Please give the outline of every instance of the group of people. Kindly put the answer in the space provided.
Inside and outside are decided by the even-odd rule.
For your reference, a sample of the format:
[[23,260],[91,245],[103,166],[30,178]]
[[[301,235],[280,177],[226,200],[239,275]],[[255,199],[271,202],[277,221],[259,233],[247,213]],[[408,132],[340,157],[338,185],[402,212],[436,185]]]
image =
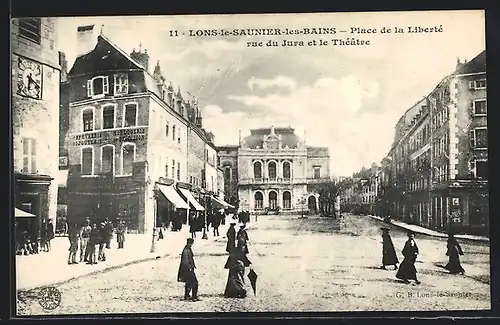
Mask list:
[[217,237],[220,236],[219,232],[219,228],[221,225],[225,225],[225,223],[227,212],[221,208],[220,210],[216,210],[212,213],[207,214],[206,220],[205,222],[205,217],[203,213],[198,213],[194,211],[190,213],[189,220],[189,224],[190,228],[191,238],[196,238],[196,232],[202,231],[206,224],[206,231],[210,231],[210,226],[213,231],[213,236]]
[[[88,264],[97,264],[98,261],[106,261],[106,249],[111,249],[111,243],[115,230],[113,223],[107,218],[100,223],[91,222],[88,218],[82,227],[75,223],[70,227],[68,236],[70,245],[69,249],[68,262],[69,265],[77,264],[81,262],[85,262]],[[119,220],[116,227],[116,230],[118,249],[123,249],[125,240],[126,228],[124,220]],[[78,263],[77,258],[78,252],[80,252]]]
[[51,242],[55,236],[53,223],[51,219],[42,222],[40,229],[40,238],[37,231],[31,231],[31,232],[26,229],[18,232],[16,240],[17,244],[16,250],[16,254],[21,255],[25,255],[38,254],[40,251],[45,252],[51,252]]
[[[231,222],[226,235],[227,239],[226,251],[229,255],[224,268],[229,270],[228,279],[224,293],[224,297],[235,298],[245,298],[247,294],[244,277],[246,267],[252,268],[252,264],[246,255],[249,253],[248,246],[249,237],[244,224],[240,226],[240,228],[237,232],[235,228],[236,223]],[[198,281],[195,272],[196,267],[192,247],[194,243],[194,238],[188,238],[181,254],[181,259],[177,277],[178,282],[185,282],[184,300],[198,301]]]
[[[408,238],[402,251],[402,254],[404,258],[398,269],[399,261],[391,238],[389,233],[390,229],[385,227],[381,228],[382,232],[383,255],[382,260],[382,269],[386,269],[386,266],[393,266],[395,270],[399,270],[396,274],[396,278],[401,280],[405,283],[410,283],[410,280],[414,280],[416,284],[421,284],[417,277],[417,271],[415,265],[416,260],[419,253],[419,249],[414,239],[415,235],[410,230],[407,234]],[[464,274],[465,272],[460,262],[460,255],[464,254],[461,247],[453,233],[450,232],[447,241],[447,250],[446,254],[450,259],[444,268],[448,270],[450,274]]]

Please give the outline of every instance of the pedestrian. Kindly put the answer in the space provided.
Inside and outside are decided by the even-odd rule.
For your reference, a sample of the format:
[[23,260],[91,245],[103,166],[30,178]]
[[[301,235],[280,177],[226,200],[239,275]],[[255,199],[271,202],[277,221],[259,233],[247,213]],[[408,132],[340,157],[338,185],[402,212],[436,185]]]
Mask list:
[[110,245],[113,238],[114,229],[113,224],[107,217],[105,220],[106,238],[106,249],[110,249],[111,247],[111,245]]
[[460,274],[464,275],[465,271],[461,265],[460,260],[460,255],[464,255],[463,251],[460,245],[455,237],[453,233],[450,232],[447,242],[447,250],[446,255],[449,256],[449,261],[445,267],[451,274]]
[[227,239],[226,252],[231,253],[236,246],[236,231],[234,227],[237,224],[233,222],[231,222],[226,235]]
[[245,230],[246,226],[245,224],[241,225],[240,224],[240,228],[237,234],[237,248],[241,249],[241,250],[244,254],[248,254],[249,253],[248,246],[248,239],[249,239],[247,231]]
[[46,251],[47,226],[47,223],[44,221],[42,221],[41,228],[40,238],[41,244],[41,249],[42,251]]
[[99,245],[98,260],[101,261],[106,261],[106,257],[105,250],[107,246],[107,243],[109,239],[109,233],[105,222],[100,223],[99,232]]
[[118,249],[123,249],[124,247],[125,235],[126,231],[125,224],[123,220],[120,220],[117,226],[116,232],[117,236],[117,239]]
[[69,249],[68,262],[69,265],[74,264],[79,264],[76,260],[76,255],[77,255],[80,238],[80,230],[77,224],[75,223],[70,227],[69,232],[69,239],[70,245]]
[[214,216],[212,223],[213,233],[214,237],[217,236],[218,238],[219,234],[219,228],[221,221],[222,215],[218,210],[217,212]]
[[194,213],[190,214],[190,219],[189,223],[191,236],[192,239],[196,238],[196,232],[197,224],[196,226],[197,219]]
[[407,234],[408,238],[402,251],[404,257],[403,261],[400,265],[399,269],[395,277],[405,282],[403,283],[410,283],[409,279],[410,280],[414,280],[416,284],[420,284],[420,282],[417,278],[417,272],[415,266],[416,259],[419,253],[418,247],[414,239],[414,232],[408,232]]
[[89,247],[90,233],[92,229],[89,222],[87,220],[81,229],[80,240],[81,244],[80,245],[80,262],[88,262],[89,252]]
[[195,266],[194,255],[192,251],[192,246],[195,240],[189,237],[186,242],[186,245],[182,251],[181,256],[181,260],[178,272],[178,282],[185,282],[185,288],[184,299],[187,300],[198,301],[198,283],[195,272],[196,264]]
[[88,251],[88,260],[87,264],[97,264],[97,258],[96,254],[97,250],[97,246],[99,245],[99,237],[100,239],[99,229],[95,223],[93,223],[91,227],[92,228],[90,234],[89,238]]
[[46,248],[49,253],[51,250],[51,240],[53,240],[55,236],[54,229],[53,221],[50,219],[49,218],[47,226],[47,230],[46,235],[47,233],[46,242]]
[[381,228],[382,232],[383,255],[382,260],[382,269],[386,269],[386,266],[391,265],[393,265],[395,271],[397,268],[397,264],[399,263],[391,237],[389,233],[390,229],[388,228],[383,227]]
[[228,280],[224,292],[224,296],[230,298],[244,298],[248,295],[245,286],[244,275],[246,265],[251,267],[251,263],[248,259],[245,254],[241,254],[241,251],[235,248],[230,255],[224,267],[225,269],[229,269]]

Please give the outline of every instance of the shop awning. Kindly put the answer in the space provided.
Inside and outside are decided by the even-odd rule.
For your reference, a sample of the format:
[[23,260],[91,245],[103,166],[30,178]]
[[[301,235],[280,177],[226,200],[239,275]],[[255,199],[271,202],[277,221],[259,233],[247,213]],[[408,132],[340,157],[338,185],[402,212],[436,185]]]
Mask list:
[[205,209],[201,205],[194,197],[189,190],[181,188],[179,188],[179,190],[187,199],[190,203],[194,206],[195,210],[200,211],[204,211]]
[[30,213],[17,208],[15,208],[15,217],[18,218],[25,218],[36,217],[35,215]]
[[189,206],[181,197],[176,191],[173,186],[168,186],[160,184],[156,184],[165,197],[173,204],[175,208],[180,209],[189,209]]
[[213,202],[214,202],[222,208],[226,209],[227,208],[233,208],[235,207],[229,204],[223,200],[220,199],[215,196],[210,197],[212,198]]

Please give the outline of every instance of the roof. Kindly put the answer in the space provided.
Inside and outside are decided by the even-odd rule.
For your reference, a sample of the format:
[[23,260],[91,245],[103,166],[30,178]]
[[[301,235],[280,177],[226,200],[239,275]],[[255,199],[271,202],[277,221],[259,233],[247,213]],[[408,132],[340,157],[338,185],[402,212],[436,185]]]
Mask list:
[[251,134],[243,139],[243,141],[248,147],[253,148],[257,147],[262,148],[265,136],[271,135],[273,129],[276,136],[281,136],[282,145],[291,148],[296,148],[301,140],[294,132],[295,130],[290,127],[279,127],[275,128],[271,127],[262,128],[254,129],[250,130]]
[[457,70],[456,73],[461,74],[470,74],[475,73],[486,72],[486,50],[483,50],[483,51],[470,61],[467,63],[462,64]]

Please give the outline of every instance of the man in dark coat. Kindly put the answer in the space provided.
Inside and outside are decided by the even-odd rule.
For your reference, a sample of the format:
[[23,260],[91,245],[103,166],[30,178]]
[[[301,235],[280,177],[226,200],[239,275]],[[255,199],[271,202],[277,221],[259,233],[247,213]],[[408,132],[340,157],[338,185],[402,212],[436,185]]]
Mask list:
[[96,252],[99,245],[100,237],[99,229],[94,222],[91,227],[91,230],[89,235],[88,252],[88,260],[87,264],[97,264],[97,259]]
[[244,254],[248,254],[249,253],[248,246],[248,240],[249,238],[246,230],[245,229],[246,227],[244,223],[243,225],[241,225],[239,230],[237,234],[237,248],[239,248]]
[[219,228],[221,221],[221,214],[218,210],[214,215],[212,222],[213,233],[214,237],[217,236],[218,238],[219,234]]
[[106,226],[106,222],[102,222],[100,225],[99,230],[99,245],[98,260],[101,261],[106,261],[106,256],[105,252],[109,238],[109,232]]
[[[178,273],[178,282],[185,282],[185,290],[184,299],[187,300],[198,301],[198,283],[194,269],[196,268],[194,260],[194,255],[192,251],[192,246],[194,242],[194,239],[188,238],[185,246],[181,254],[181,260]],[[192,296],[189,295],[192,291]]]
[[227,239],[226,252],[231,253],[234,249],[236,246],[236,231],[234,227],[237,224],[233,222],[231,222],[226,235]]
[[382,229],[381,227],[382,233],[382,237],[383,241],[382,242],[383,246],[382,269],[386,269],[387,264],[388,265],[393,265],[395,271],[397,268],[397,264],[399,263],[392,240],[389,233],[390,229],[388,228],[383,227]]
[[460,274],[464,275],[465,271],[461,265],[459,256],[464,254],[462,249],[460,245],[455,237],[453,233],[449,233],[449,236],[447,242],[447,250],[446,255],[449,256],[449,261],[445,267],[451,274]]
[[404,281],[404,283],[410,283],[409,279],[410,280],[414,280],[416,284],[420,284],[420,282],[417,278],[417,272],[415,266],[416,259],[419,253],[418,247],[414,239],[414,235],[412,232],[408,232],[408,239],[405,243],[405,245],[402,251],[404,258],[403,262],[401,263],[398,271],[396,275],[396,279],[397,278]]
[[77,255],[80,237],[80,233],[78,225],[74,223],[69,230],[69,234],[68,238],[69,238],[70,245],[69,249],[68,264],[79,264],[76,260],[76,255]]

